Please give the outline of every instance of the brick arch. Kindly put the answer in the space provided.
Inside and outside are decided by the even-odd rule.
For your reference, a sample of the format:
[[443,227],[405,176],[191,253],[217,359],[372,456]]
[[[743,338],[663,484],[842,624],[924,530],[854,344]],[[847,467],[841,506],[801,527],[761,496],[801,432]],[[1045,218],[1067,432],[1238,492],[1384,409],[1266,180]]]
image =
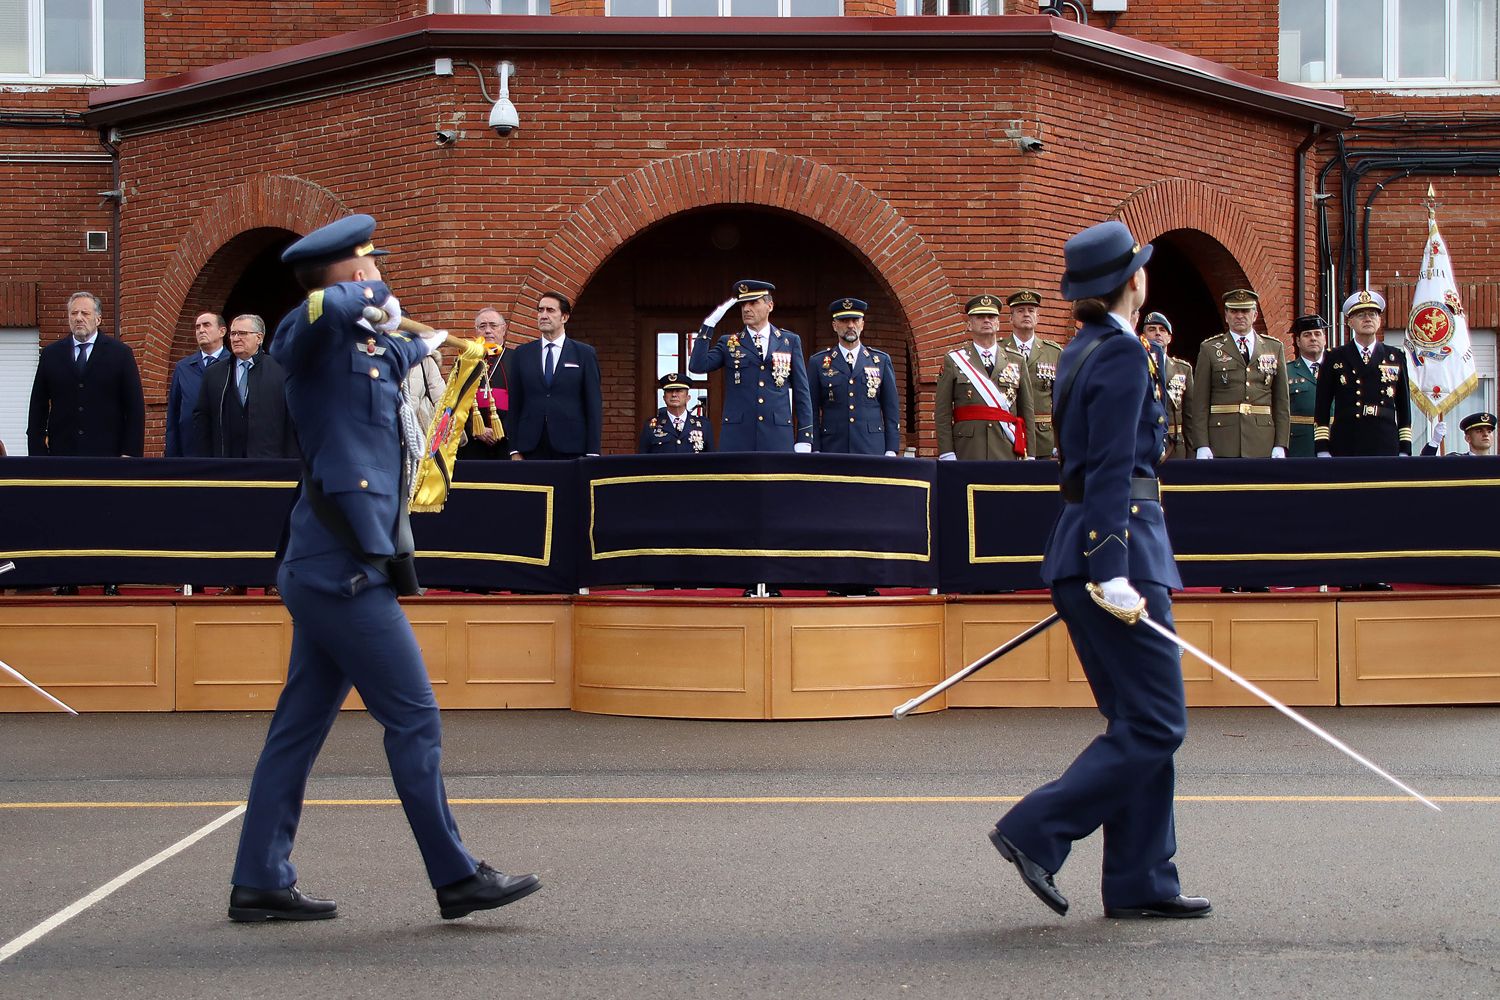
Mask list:
[[[212,302],[201,304],[225,278],[222,272],[232,256],[243,266],[253,255],[252,242],[240,238],[254,230],[306,233],[349,212],[342,202],[329,190],[298,177],[285,175],[260,175],[230,189],[202,208],[179,236],[176,248],[163,264],[157,293],[148,312],[151,319],[144,336],[144,354],[169,372],[176,338],[190,335],[192,319],[204,308],[218,308]],[[187,334],[181,329],[186,316]]]
[[[518,303],[530,303],[543,289],[554,288],[575,299],[602,265],[635,236],[672,215],[693,209],[724,205],[753,205],[782,210],[817,223],[836,235],[883,280],[901,309],[917,345],[933,343],[951,326],[955,306],[946,275],[921,234],[888,202],[850,176],[810,159],[762,149],[717,149],[654,161],[620,177],[581,205],[557,233],[523,285]],[[524,315],[517,315],[517,326],[528,323]]]
[[1272,241],[1264,239],[1255,220],[1226,193],[1210,185],[1181,178],[1169,178],[1136,190],[1120,204],[1113,216],[1128,225],[1136,238],[1144,243],[1176,230],[1194,230],[1208,236],[1221,247],[1233,261],[1204,261],[1203,277],[1216,295],[1228,291],[1231,283],[1239,278],[1236,269],[1261,296],[1260,312],[1264,330],[1274,337],[1291,327],[1291,315],[1281,270],[1273,262],[1268,248]]

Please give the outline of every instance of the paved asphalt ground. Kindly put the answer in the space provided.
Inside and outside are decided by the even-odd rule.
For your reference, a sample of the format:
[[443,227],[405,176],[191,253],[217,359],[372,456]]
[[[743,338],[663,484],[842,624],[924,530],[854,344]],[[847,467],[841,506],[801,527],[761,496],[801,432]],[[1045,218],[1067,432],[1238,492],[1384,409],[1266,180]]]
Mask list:
[[[922,718],[800,723],[711,723],[593,717],[562,712],[447,713],[445,761],[452,798],[456,813],[470,848],[503,870],[539,872],[544,890],[510,908],[442,923],[385,771],[378,728],[362,713],[341,718],[315,774],[297,853],[304,888],[339,899],[339,919],[311,924],[233,925],[224,917],[237,817],[0,961],[0,998],[525,997],[1339,998],[1500,997],[1500,708],[1313,709],[1318,721],[1443,804],[1443,814],[1391,797],[1392,790],[1268,710],[1196,710],[1179,765],[1179,862],[1186,890],[1213,898],[1215,915],[1189,922],[1120,922],[1101,916],[1098,837],[1081,843],[1058,880],[1074,911],[1057,919],[1028,893],[984,836],[1010,798],[1057,774],[1100,726],[1092,710],[955,710]],[[243,796],[267,719],[265,715],[0,716],[0,954],[49,917],[230,811]]]

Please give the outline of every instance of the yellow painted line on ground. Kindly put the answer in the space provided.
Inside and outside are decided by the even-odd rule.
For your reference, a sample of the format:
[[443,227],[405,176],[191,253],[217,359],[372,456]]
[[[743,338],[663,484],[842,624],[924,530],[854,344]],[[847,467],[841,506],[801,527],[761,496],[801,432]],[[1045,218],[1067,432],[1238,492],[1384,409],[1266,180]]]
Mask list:
[[[451,805],[527,806],[536,805],[651,805],[844,804],[1004,804],[1020,801],[1017,795],[982,795],[914,796],[748,796],[726,797],[543,797],[451,798]],[[1179,795],[1175,801],[1183,803],[1411,803],[1410,797],[1396,795]],[[67,801],[0,803],[0,810],[168,808],[209,808],[230,807],[243,804],[234,800],[203,800],[197,801]],[[309,806],[353,807],[396,806],[401,802],[394,798],[366,799],[309,799],[304,803]],[[1500,795],[1430,796],[1433,801],[1448,803],[1500,804]]]

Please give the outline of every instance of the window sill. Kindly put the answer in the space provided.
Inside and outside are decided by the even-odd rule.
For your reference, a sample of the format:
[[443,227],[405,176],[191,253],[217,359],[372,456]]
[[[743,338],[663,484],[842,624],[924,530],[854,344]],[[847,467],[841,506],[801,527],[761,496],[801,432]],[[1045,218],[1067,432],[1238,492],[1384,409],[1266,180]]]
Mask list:
[[46,89],[57,87],[98,87],[122,85],[143,82],[143,78],[103,78],[78,75],[63,75],[39,77],[13,74],[0,74],[0,88],[9,89],[24,88],[30,90]]

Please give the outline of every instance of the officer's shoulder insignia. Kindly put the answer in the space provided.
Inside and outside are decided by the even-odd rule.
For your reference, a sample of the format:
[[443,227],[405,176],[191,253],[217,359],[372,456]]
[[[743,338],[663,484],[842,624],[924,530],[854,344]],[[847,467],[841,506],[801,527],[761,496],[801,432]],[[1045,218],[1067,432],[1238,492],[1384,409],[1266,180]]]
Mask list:
[[309,323],[316,323],[321,317],[323,310],[324,289],[318,289],[311,292],[307,297],[308,317]]

